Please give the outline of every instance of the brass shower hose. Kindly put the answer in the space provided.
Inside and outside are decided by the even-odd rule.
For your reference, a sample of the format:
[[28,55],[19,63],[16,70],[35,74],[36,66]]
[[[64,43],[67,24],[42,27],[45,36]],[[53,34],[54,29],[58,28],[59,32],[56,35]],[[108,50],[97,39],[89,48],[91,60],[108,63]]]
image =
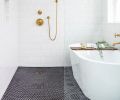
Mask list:
[[47,16],[48,22],[49,33],[49,37],[51,41],[55,41],[57,36],[57,31],[58,31],[57,27],[58,23],[58,7],[57,3],[58,5],[58,0],[55,0],[56,4],[56,32],[54,38],[51,37],[51,33],[50,20],[50,16]]

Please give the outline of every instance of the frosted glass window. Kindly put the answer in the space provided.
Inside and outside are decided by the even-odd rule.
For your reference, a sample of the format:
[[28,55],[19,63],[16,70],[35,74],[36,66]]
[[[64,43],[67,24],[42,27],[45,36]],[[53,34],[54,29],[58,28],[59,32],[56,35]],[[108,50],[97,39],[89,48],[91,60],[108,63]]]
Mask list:
[[108,23],[120,23],[120,0],[108,0]]

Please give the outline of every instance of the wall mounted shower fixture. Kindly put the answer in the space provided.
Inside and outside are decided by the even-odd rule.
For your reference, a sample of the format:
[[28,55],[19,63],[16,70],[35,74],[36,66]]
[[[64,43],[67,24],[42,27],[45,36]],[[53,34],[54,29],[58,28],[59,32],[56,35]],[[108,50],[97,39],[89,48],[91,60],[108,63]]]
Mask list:
[[54,38],[52,38],[51,33],[50,20],[50,16],[47,16],[48,22],[49,33],[49,37],[51,41],[55,41],[57,36],[58,29],[57,24],[58,26],[58,0],[55,0],[56,6],[56,19],[55,17],[56,23],[56,31],[54,35]]

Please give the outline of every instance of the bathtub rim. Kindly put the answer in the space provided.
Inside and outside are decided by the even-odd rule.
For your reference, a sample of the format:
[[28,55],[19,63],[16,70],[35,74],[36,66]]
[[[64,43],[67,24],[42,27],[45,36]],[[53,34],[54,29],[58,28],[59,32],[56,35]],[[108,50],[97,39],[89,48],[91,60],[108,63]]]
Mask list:
[[[75,52],[76,50],[73,50],[70,48],[71,52],[73,52],[77,56],[80,58],[84,60],[86,60],[91,62],[94,62],[94,63],[106,64],[106,65],[116,65],[116,66],[120,66],[120,63],[102,62],[102,61],[99,61],[82,56],[84,56],[80,55],[77,54],[77,52],[80,52],[80,50],[77,50],[77,52]],[[82,50],[82,51],[86,51],[86,50]],[[119,51],[118,49],[117,51]],[[88,51],[88,50],[87,50]]]

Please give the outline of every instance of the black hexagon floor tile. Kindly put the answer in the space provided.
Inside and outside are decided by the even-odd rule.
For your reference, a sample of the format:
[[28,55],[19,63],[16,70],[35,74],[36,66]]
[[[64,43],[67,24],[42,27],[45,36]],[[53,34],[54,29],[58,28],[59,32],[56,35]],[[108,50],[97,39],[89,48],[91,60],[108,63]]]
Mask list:
[[3,96],[2,100],[90,100],[86,97],[85,97],[75,80],[72,73],[72,68],[70,67],[44,67],[36,67],[38,68],[32,67],[19,67],[16,72],[7,89],[4,95]]

